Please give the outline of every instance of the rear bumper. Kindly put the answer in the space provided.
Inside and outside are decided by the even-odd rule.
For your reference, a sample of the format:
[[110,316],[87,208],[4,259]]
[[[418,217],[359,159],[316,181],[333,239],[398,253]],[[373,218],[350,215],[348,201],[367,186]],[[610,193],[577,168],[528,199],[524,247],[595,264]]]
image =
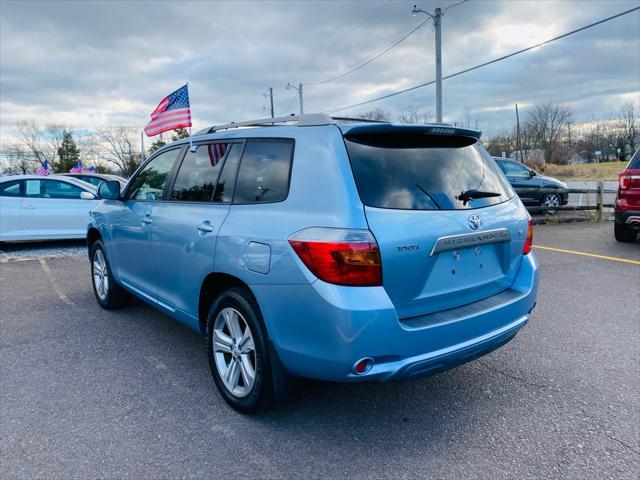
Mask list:
[[616,210],[614,213],[614,218],[617,223],[623,224],[633,229],[640,230],[640,210]]
[[[400,321],[392,304],[383,287],[341,287],[317,281],[310,285],[289,286],[281,285],[253,285],[252,289],[259,303],[272,341],[285,369],[295,375],[332,381],[390,380],[437,372],[471,360],[489,352],[507,342],[526,324],[535,304],[538,285],[538,265],[534,255],[530,254],[524,257],[507,301],[498,303],[485,301],[449,311],[445,317],[423,323],[414,328]],[[374,366],[365,375],[356,375],[352,369],[357,360],[368,357],[374,360]]]

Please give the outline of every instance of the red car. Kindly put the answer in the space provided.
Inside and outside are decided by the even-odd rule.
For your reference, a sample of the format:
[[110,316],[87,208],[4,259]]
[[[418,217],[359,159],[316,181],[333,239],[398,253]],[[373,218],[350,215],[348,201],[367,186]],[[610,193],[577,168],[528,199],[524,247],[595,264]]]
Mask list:
[[617,196],[615,204],[615,211],[614,234],[617,241],[624,242],[630,242],[634,241],[640,229],[640,148],[634,154],[624,171],[619,174],[619,184]]

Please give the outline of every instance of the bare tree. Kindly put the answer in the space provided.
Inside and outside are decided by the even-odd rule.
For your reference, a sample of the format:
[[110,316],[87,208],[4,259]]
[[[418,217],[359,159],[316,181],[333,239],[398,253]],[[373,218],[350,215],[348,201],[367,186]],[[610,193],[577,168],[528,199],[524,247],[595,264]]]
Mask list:
[[545,153],[545,161],[549,163],[562,163],[559,154],[562,149],[561,137],[564,133],[568,123],[571,119],[572,114],[568,106],[555,103],[551,101],[543,104],[537,104],[529,114],[527,125],[531,132],[534,140],[537,147],[541,147]]
[[125,127],[108,127],[98,131],[99,138],[103,145],[100,156],[104,160],[115,165],[119,172],[126,176],[130,176],[141,163],[141,156],[137,151],[137,135],[132,129]]
[[11,144],[2,151],[2,156],[4,160],[2,163],[2,172],[27,174],[33,172],[36,164],[32,159],[32,155],[23,145],[17,144]]
[[640,134],[639,121],[639,115],[640,113],[633,102],[627,102],[620,108],[620,118],[617,126],[621,130],[623,147],[629,144],[629,153],[633,154],[638,146],[637,142],[638,142]]
[[12,130],[12,136],[25,147],[29,154],[28,161],[43,163],[45,158],[50,162],[51,168],[55,169],[58,159],[58,151],[60,147],[65,130],[65,126],[54,124],[47,125],[43,128],[33,121],[21,121]]
[[397,120],[399,123],[412,124],[420,124],[429,123],[433,116],[430,112],[420,112],[415,106],[409,105],[406,109],[400,112],[397,116]]
[[381,121],[391,121],[391,114],[381,109],[377,108],[374,110],[368,111],[358,115],[359,118],[370,120]]

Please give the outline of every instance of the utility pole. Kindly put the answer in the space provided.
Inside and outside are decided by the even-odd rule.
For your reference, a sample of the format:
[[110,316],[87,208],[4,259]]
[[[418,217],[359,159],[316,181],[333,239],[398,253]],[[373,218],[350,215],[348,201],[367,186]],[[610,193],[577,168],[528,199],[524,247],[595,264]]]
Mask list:
[[516,160],[519,157],[520,162],[523,163],[523,155],[521,147],[520,126],[519,117],[518,106],[519,105],[515,104],[516,117],[517,123],[517,127],[516,138],[517,148],[518,152],[516,156]]
[[443,119],[442,104],[442,71],[441,48],[441,23],[442,13],[440,8],[436,8],[434,18],[435,42],[436,82],[436,123],[442,123]]
[[569,120],[568,125],[568,139],[569,157],[569,163],[571,163],[572,154],[571,141],[571,123]]
[[301,115],[304,113],[303,110],[303,84],[301,83],[299,83],[298,93],[299,93],[300,112],[300,116]]
[[271,118],[274,118],[274,112],[273,93],[273,88],[269,86],[270,109],[270,112]]
[[297,91],[299,98],[299,105],[300,114],[301,116],[304,112],[303,105],[303,84],[299,83],[297,87],[296,86],[291,84],[292,83],[287,83],[286,88],[287,89],[293,89]]
[[141,134],[141,159],[143,163],[145,161],[145,157],[144,138],[144,131],[142,131]]
[[436,80],[436,123],[442,123],[443,119],[442,98],[442,69],[441,46],[442,41],[441,28],[441,21],[443,14],[441,8],[436,8],[434,14],[425,11],[417,8],[415,4],[411,13],[414,17],[419,13],[423,13],[429,16],[433,21],[435,33],[435,58]]

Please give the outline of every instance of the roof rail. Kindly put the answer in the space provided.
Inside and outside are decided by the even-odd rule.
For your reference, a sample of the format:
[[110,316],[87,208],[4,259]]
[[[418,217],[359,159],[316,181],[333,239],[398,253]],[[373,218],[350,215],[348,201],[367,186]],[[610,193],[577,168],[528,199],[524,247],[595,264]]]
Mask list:
[[353,117],[331,117],[335,120],[340,121],[354,122],[371,123],[391,123],[390,121],[382,120],[377,120],[361,118]]
[[286,123],[295,122],[299,126],[317,126],[335,124],[335,120],[327,114],[318,113],[314,114],[293,115],[280,117],[259,119],[212,126],[204,129],[197,132],[196,135],[202,135],[218,131],[242,127],[263,126],[274,125],[278,123]]

